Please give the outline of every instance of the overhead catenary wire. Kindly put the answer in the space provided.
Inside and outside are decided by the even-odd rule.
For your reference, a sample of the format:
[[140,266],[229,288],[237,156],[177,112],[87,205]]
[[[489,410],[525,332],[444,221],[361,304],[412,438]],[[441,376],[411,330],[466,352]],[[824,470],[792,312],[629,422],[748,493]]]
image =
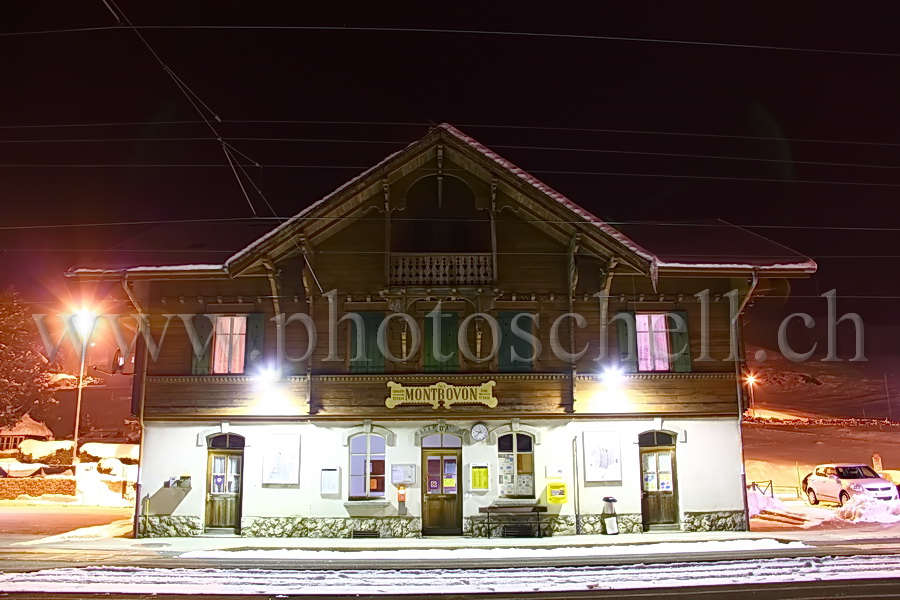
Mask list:
[[[900,58],[900,53],[853,50],[828,49],[756,44],[746,44],[665,38],[645,38],[625,36],[608,36],[593,34],[498,30],[486,30],[451,28],[394,27],[354,26],[304,26],[282,25],[273,26],[245,25],[141,25],[140,30],[246,30],[269,31],[297,31],[401,33],[511,37],[623,42],[630,43],[643,43],[659,45],[678,45],[692,47],[707,47],[804,53],[875,57]],[[0,38],[21,36],[106,31],[115,31],[121,28],[104,26],[0,33]]]
[[[527,173],[538,174],[575,175],[586,176],[675,179],[682,179],[790,184],[873,187],[900,187],[900,183],[794,179],[739,177],[653,173],[638,173],[529,169]],[[0,168],[171,168],[206,168],[210,169],[223,168],[234,168],[229,164],[125,164],[98,163],[94,164],[0,164]],[[306,165],[268,164],[267,167],[273,169],[338,169],[363,171],[371,167],[343,165]],[[454,172],[454,169],[443,168],[444,173]]]
[[[0,230],[68,229],[86,227],[107,227],[176,224],[191,223],[232,223],[243,222],[247,224],[257,224],[267,221],[282,223],[286,220],[307,221],[328,221],[345,219],[343,217],[258,216],[253,218],[243,217],[230,217],[187,219],[166,219],[123,221],[76,223],[17,225],[0,226]],[[837,226],[821,225],[750,224],[719,222],[688,222],[632,220],[604,220],[605,224],[613,226],[622,225],[632,225],[670,227],[725,227],[732,226],[747,229],[780,229],[876,232],[900,232],[900,227]],[[486,223],[485,220],[462,218],[449,219],[414,217],[392,217],[392,221],[432,222],[469,222]],[[534,222],[558,224],[585,224],[584,220],[540,219],[521,218],[521,222]]]
[[[671,136],[732,139],[759,141],[780,141],[806,143],[837,144],[900,147],[900,142],[886,142],[851,140],[837,140],[814,138],[799,138],[775,136],[754,136],[716,133],[621,129],[503,124],[474,124],[458,123],[457,127],[469,129],[483,128],[488,129],[499,129],[599,133]],[[298,120],[243,120],[229,119],[228,124],[313,125],[429,127],[434,124],[423,122],[357,121]],[[57,124],[0,125],[0,129],[36,129],[105,127],[190,125],[205,124],[205,121],[180,120],[176,121],[145,121]]]
[[220,117],[213,111],[209,107],[162,59],[155,51],[140,32],[132,23],[128,17],[117,5],[114,0],[103,0],[109,9],[112,5],[111,11],[121,17],[120,22],[124,21],[134,32],[143,44],[173,81],[175,84],[221,144],[227,160],[238,182],[240,188],[253,214],[256,215],[256,210],[242,183],[235,167],[235,161],[216,128],[211,122],[204,110],[217,122],[221,122]]
[[[531,146],[492,144],[491,148],[545,151],[553,151],[648,156],[756,162],[817,166],[900,170],[900,165],[879,165],[855,163],[829,162],[752,157],[626,150],[616,149],[582,148],[551,146]],[[168,138],[104,138],[13,140],[0,140],[0,144],[66,143],[185,142],[207,142],[212,138],[196,137],[172,137]],[[406,145],[402,142],[383,140],[328,139],[314,138],[271,138],[249,137],[229,137],[235,141],[268,142],[312,143],[362,144],[382,144],[402,147]],[[224,142],[229,148],[258,167],[258,163],[229,143]]]

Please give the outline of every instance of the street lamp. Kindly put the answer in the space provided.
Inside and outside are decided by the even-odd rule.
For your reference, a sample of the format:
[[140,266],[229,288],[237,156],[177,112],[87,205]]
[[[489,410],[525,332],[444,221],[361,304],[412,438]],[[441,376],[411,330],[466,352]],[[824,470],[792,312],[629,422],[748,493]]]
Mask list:
[[751,416],[756,417],[755,408],[754,387],[759,381],[758,377],[754,373],[750,373],[745,376],[744,380],[748,386],[749,390]]
[[84,379],[84,374],[87,350],[90,338],[98,317],[94,312],[83,310],[74,314],[71,318],[75,329],[78,334],[81,345],[80,352],[80,365],[77,383],[76,408],[73,439],[73,453],[72,462],[73,466],[79,464],[79,460],[77,451],[81,408]]

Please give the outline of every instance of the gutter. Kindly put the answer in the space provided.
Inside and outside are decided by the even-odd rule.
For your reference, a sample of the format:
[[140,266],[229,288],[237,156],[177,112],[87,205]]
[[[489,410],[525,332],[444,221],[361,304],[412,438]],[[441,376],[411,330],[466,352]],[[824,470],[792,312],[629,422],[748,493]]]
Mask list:
[[[146,344],[142,344],[142,356],[140,362],[140,373],[133,374],[138,378],[138,413],[140,437],[139,442],[139,452],[135,491],[135,505],[133,521],[133,538],[137,540],[140,536],[139,528],[142,503],[142,489],[141,480],[143,467],[145,426],[144,424],[145,388],[146,383],[148,350]],[[124,290],[130,301],[137,311],[142,320],[147,315],[130,288],[127,277],[127,273],[123,273],[121,281]],[[138,324],[138,331],[135,335],[141,335],[143,322]],[[149,318],[147,322],[149,327]]]
[[743,407],[743,389],[742,374],[744,361],[741,336],[740,317],[756,288],[759,281],[757,271],[753,270],[751,284],[736,313],[732,322],[734,346],[732,350],[735,358],[734,362],[736,383],[737,409],[738,440],[740,446],[742,497],[743,502],[745,531],[750,531],[749,510],[747,495],[747,487],[742,425],[744,412]]

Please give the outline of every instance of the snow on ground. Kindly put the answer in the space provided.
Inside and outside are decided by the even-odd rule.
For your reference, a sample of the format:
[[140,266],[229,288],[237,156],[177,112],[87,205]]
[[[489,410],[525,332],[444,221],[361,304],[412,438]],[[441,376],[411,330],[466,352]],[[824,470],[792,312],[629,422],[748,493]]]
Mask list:
[[60,449],[70,450],[73,446],[73,442],[64,440],[53,441],[31,440],[24,440],[19,445],[20,452],[31,462],[38,462],[40,459],[51,456]]
[[132,518],[128,518],[115,521],[108,524],[81,528],[55,535],[22,542],[13,543],[14,546],[22,546],[43,545],[51,543],[92,540],[98,540],[124,536],[132,532],[134,524]]
[[130,507],[132,502],[122,497],[120,493],[112,492],[105,482],[105,480],[113,479],[98,472],[96,463],[81,463],[76,470],[76,494],[81,504],[89,505]]
[[836,517],[847,521],[874,523],[900,523],[900,500],[890,501],[883,501],[872,498],[856,496],[836,511]]
[[495,593],[505,594],[541,592],[559,594],[597,590],[801,582],[812,582],[892,578],[900,568],[900,555],[862,555],[858,556],[785,558],[567,567],[456,569],[404,569],[393,571],[358,569],[302,570],[226,569],[161,569],[126,567],[86,567],[0,575],[0,590],[9,593],[34,593],[153,594],[314,595],[318,597],[334,595],[423,594],[429,595]]
[[776,511],[783,511],[787,510],[786,505],[780,499],[766,495],[756,490],[748,490],[747,495],[749,516],[752,518],[759,515],[763,510]]
[[137,461],[139,456],[139,446],[136,444],[127,444],[105,443],[93,442],[91,443],[86,443],[80,446],[80,451],[100,459],[108,458],[123,459],[129,459],[133,461]]
[[[607,556],[659,554],[676,554],[690,552],[742,552],[805,547],[801,542],[784,542],[772,539],[743,539],[739,540],[688,542],[668,542],[640,544],[558,548],[522,548],[518,547],[500,548],[423,549],[373,550],[353,551],[353,557],[361,560],[374,559],[421,559],[438,560],[521,557],[531,558],[550,557]],[[337,550],[269,549],[233,550],[200,550],[181,554],[180,558],[203,559],[227,558],[232,559],[250,558],[281,559],[328,559],[347,558],[347,552]]]

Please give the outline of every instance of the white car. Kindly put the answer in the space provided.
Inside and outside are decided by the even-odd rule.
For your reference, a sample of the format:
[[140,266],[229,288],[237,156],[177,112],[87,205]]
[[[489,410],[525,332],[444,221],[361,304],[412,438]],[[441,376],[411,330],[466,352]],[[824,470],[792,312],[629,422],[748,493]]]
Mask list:
[[815,470],[804,479],[803,486],[810,504],[814,505],[822,501],[836,502],[840,507],[853,496],[865,496],[883,500],[898,500],[898,488],[892,483],[879,476],[872,468],[865,464],[855,463],[830,463],[816,466]]

